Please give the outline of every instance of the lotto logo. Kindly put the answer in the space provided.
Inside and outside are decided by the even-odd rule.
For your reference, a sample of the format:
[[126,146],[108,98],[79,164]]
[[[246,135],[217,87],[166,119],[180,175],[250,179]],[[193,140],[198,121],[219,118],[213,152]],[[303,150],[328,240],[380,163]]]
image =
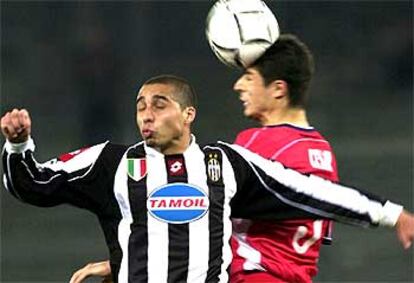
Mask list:
[[209,199],[205,192],[200,188],[184,183],[173,183],[161,187],[155,190],[147,199],[147,208],[150,215],[161,221],[172,224],[179,224],[192,222],[197,220],[204,216],[208,210],[209,204]]
[[167,165],[169,169],[169,174],[172,176],[178,176],[185,175],[185,173],[184,160],[181,158],[178,158],[174,159],[168,159],[167,161]]
[[331,152],[327,150],[313,149],[309,149],[308,152],[310,165],[314,168],[328,171],[332,172],[333,171],[332,164],[332,154]]

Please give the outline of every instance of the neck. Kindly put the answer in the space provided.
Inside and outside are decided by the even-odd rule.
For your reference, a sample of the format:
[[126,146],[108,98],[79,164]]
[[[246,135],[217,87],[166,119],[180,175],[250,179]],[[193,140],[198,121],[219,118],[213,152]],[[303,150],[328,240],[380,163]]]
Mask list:
[[191,134],[185,134],[183,136],[173,140],[167,145],[156,148],[156,149],[164,155],[166,155],[181,154],[185,152],[190,145],[192,140],[192,138]]
[[272,112],[267,113],[258,119],[259,123],[263,126],[275,125],[287,123],[303,127],[310,127],[309,123],[307,119],[306,112],[303,108],[288,108],[286,109],[278,109]]

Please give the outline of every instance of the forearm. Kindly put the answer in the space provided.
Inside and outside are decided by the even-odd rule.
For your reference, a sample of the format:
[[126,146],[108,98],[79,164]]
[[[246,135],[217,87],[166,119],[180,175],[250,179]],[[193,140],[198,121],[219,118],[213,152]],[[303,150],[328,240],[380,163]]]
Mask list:
[[[40,164],[36,162],[33,156],[35,148],[33,140],[30,137],[27,142],[16,144],[6,142],[3,153],[4,180],[5,186],[10,193],[22,201],[38,206],[50,206],[65,203],[92,210],[97,208],[100,204],[100,198],[105,196],[101,186],[93,182],[96,171],[93,170],[96,163],[107,143],[100,144],[65,155],[65,158],[55,158],[48,162]],[[94,194],[99,187],[100,194]]]
[[[333,219],[341,222],[363,226],[394,226],[402,210],[402,206],[397,205],[383,198],[359,189],[339,184],[311,175],[305,175],[288,168],[277,162],[272,162],[242,148],[235,146],[229,146],[239,154],[234,156],[234,166],[241,166],[238,171],[242,171],[245,178],[249,180],[249,186],[240,188],[238,200],[242,200],[243,205],[239,205],[244,214],[259,214],[248,211],[249,207],[254,211],[259,210],[268,217],[274,215],[276,219],[287,206],[297,211],[299,215],[304,217]],[[253,204],[260,202],[260,209]]]
[[26,142],[18,143],[12,143],[8,141],[5,143],[2,155],[4,172],[3,180],[6,188],[11,194],[22,201],[39,206],[51,206],[59,204],[59,200],[53,197],[53,192],[56,187],[56,182],[47,182],[51,177],[49,172],[40,171],[36,164],[36,162],[33,158],[33,154],[35,147],[33,140],[30,137]]

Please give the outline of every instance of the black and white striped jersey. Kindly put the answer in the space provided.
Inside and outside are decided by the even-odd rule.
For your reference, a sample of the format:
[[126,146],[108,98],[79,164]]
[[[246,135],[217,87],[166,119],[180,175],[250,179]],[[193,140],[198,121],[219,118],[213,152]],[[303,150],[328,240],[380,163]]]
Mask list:
[[266,160],[238,146],[220,142],[201,147],[194,140],[184,154],[164,155],[140,142],[130,147],[117,145],[107,142],[74,152],[42,164],[33,158],[34,144],[32,139],[22,144],[13,144],[6,142],[3,153],[4,183],[7,190],[14,196],[24,202],[45,207],[66,203],[89,210],[98,216],[110,253],[111,266],[115,282],[228,282],[228,266],[232,258],[229,242],[232,231],[230,217],[250,219],[329,218],[363,226],[394,225],[402,207],[361,191],[330,182],[314,176],[306,176],[284,167],[279,163]]

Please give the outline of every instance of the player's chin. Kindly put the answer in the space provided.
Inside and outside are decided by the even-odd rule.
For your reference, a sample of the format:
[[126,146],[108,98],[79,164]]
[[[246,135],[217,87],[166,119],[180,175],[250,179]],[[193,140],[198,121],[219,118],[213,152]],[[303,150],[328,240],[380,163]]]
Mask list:
[[245,107],[243,113],[245,117],[250,118],[252,118],[254,115],[253,111],[250,110],[252,109],[246,108]]
[[155,139],[151,137],[146,137],[148,138],[144,138],[144,140],[147,146],[153,147],[157,146],[157,143]]

